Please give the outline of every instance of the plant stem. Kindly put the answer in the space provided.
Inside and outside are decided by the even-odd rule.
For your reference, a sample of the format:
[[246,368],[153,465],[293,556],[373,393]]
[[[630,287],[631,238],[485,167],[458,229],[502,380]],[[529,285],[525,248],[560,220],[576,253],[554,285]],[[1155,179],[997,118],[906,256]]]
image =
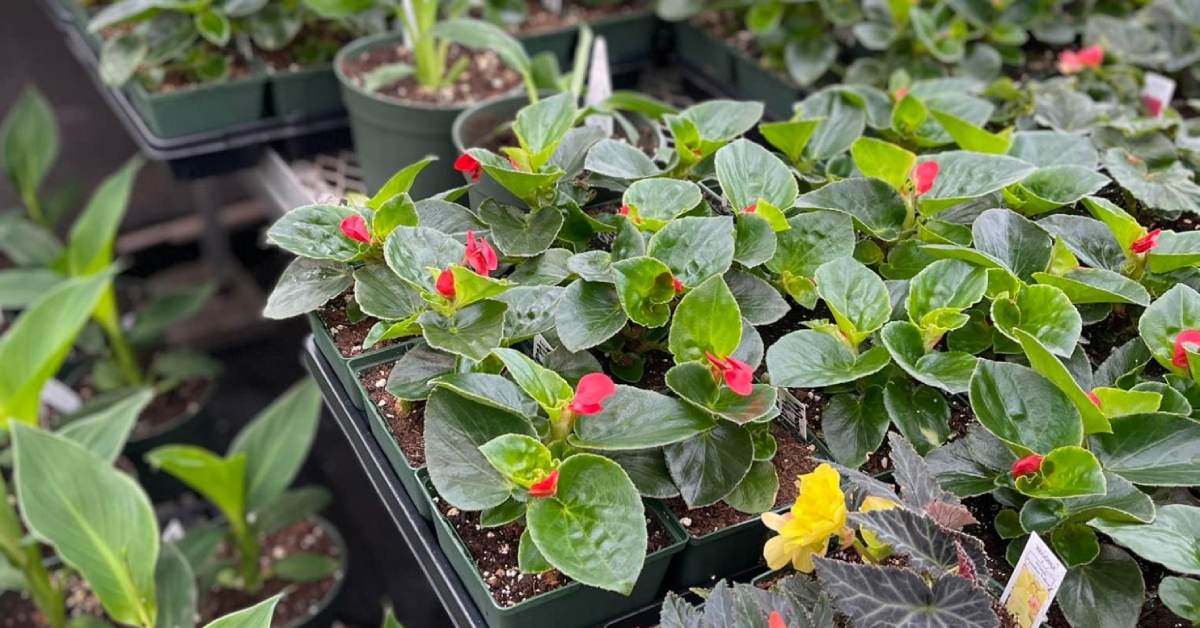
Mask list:
[[104,325],[106,334],[109,339],[109,343],[113,358],[124,380],[132,386],[138,386],[144,383],[144,376],[142,372],[135,353],[122,330],[117,327]]
[[67,623],[63,593],[56,587],[43,563],[40,546],[34,543],[23,545],[22,540],[25,535],[15,510],[9,502],[7,487],[0,477],[0,553],[15,567],[22,572],[34,602],[52,628],[65,628]]
[[259,568],[259,561],[261,549],[254,535],[253,529],[243,521],[233,526],[233,531],[240,555],[240,569],[245,590],[253,592],[257,590],[261,584],[261,576]]
[[47,228],[52,228],[48,222],[35,190],[31,190],[26,193],[22,194],[23,200],[31,219],[36,223]]

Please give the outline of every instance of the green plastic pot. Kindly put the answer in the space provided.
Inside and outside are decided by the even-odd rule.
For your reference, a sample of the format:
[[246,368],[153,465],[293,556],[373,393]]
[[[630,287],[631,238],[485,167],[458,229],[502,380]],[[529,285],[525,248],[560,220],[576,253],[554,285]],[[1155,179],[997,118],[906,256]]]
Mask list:
[[334,70],[341,87],[342,97],[348,114],[353,142],[368,190],[377,190],[398,170],[430,154],[436,155],[439,159],[427,167],[415,181],[409,193],[416,199],[425,198],[459,185],[462,176],[451,167],[457,155],[450,134],[454,119],[465,109],[465,105],[437,106],[420,103],[405,103],[366,91],[343,72],[345,60],[376,47],[398,45],[402,40],[402,33],[383,33],[357,39],[341,49],[334,61]]
[[[687,535],[687,545],[675,559],[666,577],[666,584],[669,589],[676,591],[698,586],[708,587],[720,579],[747,571],[762,562],[762,548],[768,537],[768,530],[756,516],[744,522],[698,537]],[[672,511],[662,508],[682,530],[682,525]],[[781,513],[789,509],[790,505],[776,511]]]
[[[455,118],[451,131],[451,136],[456,154],[461,154],[468,148],[476,147],[501,126],[512,123],[518,111],[529,103],[528,97],[522,93],[494,98],[477,104],[465,110]],[[484,171],[479,180],[472,185],[468,192],[469,204],[472,209],[478,209],[485,198],[492,198],[504,204],[523,207],[524,203],[518,199]],[[471,183],[467,175],[461,174],[462,180]]]
[[[648,62],[652,55],[660,22],[652,9],[642,9],[601,18],[587,23],[596,36],[606,37],[609,59],[611,66],[628,65]],[[550,52],[555,55],[561,68],[570,68],[573,64],[579,29],[577,24],[546,31],[517,35],[530,56],[543,52]]]
[[[491,596],[466,548],[454,529],[435,507],[433,521],[440,546],[481,613],[491,628],[577,628],[601,625],[606,621],[647,605],[658,597],[663,579],[672,560],[685,546],[684,533],[657,503],[652,502],[646,507],[664,526],[675,541],[669,546],[647,556],[643,568],[631,595],[627,596],[586,586],[577,582],[537,595],[511,607],[499,607]],[[420,477],[426,500],[432,503],[432,494],[427,472],[422,470]]]
[[794,103],[802,99],[805,92],[789,78],[778,72],[765,67],[757,60],[738,51],[733,51],[735,88],[739,98],[747,100],[756,100],[764,103],[767,116],[777,119],[788,119],[792,116]]
[[397,359],[407,351],[414,344],[415,340],[404,341],[376,349],[348,358],[342,355],[320,317],[310,311],[306,316],[317,348],[332,368],[352,404],[357,408],[362,409],[366,400],[360,393],[360,389],[355,373],[359,370],[391,360]]
[[686,21],[676,22],[674,27],[676,53],[683,61],[704,73],[708,78],[730,91],[734,88],[734,50],[725,42],[717,39]]
[[343,109],[341,89],[331,63],[325,63],[295,70],[282,70],[271,74],[270,87],[274,114],[284,118],[304,118],[337,112]]
[[264,117],[268,76],[259,69],[247,77],[219,82],[202,84],[164,93],[151,93],[135,80],[125,89],[131,103],[153,135],[163,139],[232,128],[255,122]]
[[[368,402],[369,397],[359,378],[355,376],[354,380],[356,396],[364,402],[364,408],[372,434],[378,443],[407,493],[412,500],[421,516],[427,520],[431,520],[431,504],[421,484],[418,473],[424,470],[424,465],[412,466],[393,437],[387,424],[374,405]],[[361,366],[355,371],[355,375],[380,363]]]

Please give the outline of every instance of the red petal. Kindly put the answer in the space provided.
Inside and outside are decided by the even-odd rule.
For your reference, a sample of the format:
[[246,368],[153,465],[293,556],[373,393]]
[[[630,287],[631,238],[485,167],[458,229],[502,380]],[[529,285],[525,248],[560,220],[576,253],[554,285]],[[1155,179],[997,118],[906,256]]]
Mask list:
[[453,166],[456,171],[469,175],[472,181],[478,181],[482,172],[482,168],[480,162],[467,153],[462,153],[455,161]]
[[348,238],[363,243],[369,243],[371,239],[369,231],[362,216],[357,214],[353,214],[343,219],[340,223],[340,229],[343,235]]
[[1159,237],[1162,231],[1161,229],[1154,229],[1136,240],[1130,246],[1130,250],[1136,254],[1143,254],[1155,248]]
[[1064,50],[1059,54],[1058,61],[1058,68],[1061,74],[1072,74],[1081,71],[1083,67],[1077,53],[1069,50]]
[[705,351],[705,356],[711,365],[723,371],[726,368],[727,362],[723,359],[710,352]]
[[1076,56],[1077,61],[1084,67],[1096,68],[1102,65],[1104,57],[1104,48],[1100,45],[1093,45],[1080,50]]
[[556,493],[559,474],[559,470],[554,468],[546,478],[529,486],[529,497],[542,498],[553,497]]
[[682,294],[685,288],[684,284],[676,277],[672,276],[673,287],[676,294]]
[[1102,407],[1101,406],[1101,401],[1099,397],[1093,392],[1089,391],[1087,394],[1088,399],[1098,408]]
[[751,204],[744,208],[743,212],[750,214],[756,213],[757,209],[757,202]]
[[768,617],[768,628],[788,628],[781,615],[778,611],[772,611]]
[[1148,95],[1143,97],[1143,103],[1147,111],[1151,117],[1157,117],[1161,115],[1164,105],[1160,99]]
[[903,100],[909,93],[909,89],[906,87],[899,87],[895,92],[895,101],[899,102]]
[[733,357],[726,358],[726,366],[723,371],[725,382],[734,393],[740,396],[747,396],[751,394],[753,383],[753,371],[749,365]]
[[576,414],[587,415],[595,414],[603,410],[602,402],[615,394],[615,384],[605,373],[595,372],[582,377],[576,387],[574,396],[569,405],[569,409]]
[[1188,329],[1180,332],[1175,338],[1172,362],[1175,366],[1184,369],[1189,368],[1187,352],[1188,347],[1194,350],[1200,346],[1200,330],[1192,329]]
[[626,204],[621,206],[618,211],[618,215],[625,217],[629,216],[630,212],[630,206]]
[[1014,462],[1011,468],[1011,475],[1013,479],[1027,475],[1032,475],[1038,473],[1042,465],[1043,457],[1037,454],[1032,454]]
[[436,280],[435,287],[436,291],[442,296],[447,299],[454,299],[456,293],[455,288],[454,276],[450,270],[446,269],[441,272]]
[[925,194],[931,190],[938,175],[940,168],[939,164],[934,161],[926,161],[918,164],[913,170],[912,177],[915,187],[915,191],[918,196]]

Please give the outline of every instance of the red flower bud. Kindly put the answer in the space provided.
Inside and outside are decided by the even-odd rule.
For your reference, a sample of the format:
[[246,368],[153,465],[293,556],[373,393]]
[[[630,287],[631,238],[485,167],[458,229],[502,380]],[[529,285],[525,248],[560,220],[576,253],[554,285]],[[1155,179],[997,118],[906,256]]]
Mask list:
[[1101,406],[1101,400],[1095,392],[1090,391],[1085,394],[1094,406],[1095,405],[1099,409]]
[[482,172],[482,167],[479,161],[467,153],[462,153],[455,161],[453,165],[454,169],[461,173],[467,174],[472,182],[476,182],[480,179]]
[[1189,366],[1187,353],[1188,349],[1195,350],[1200,347],[1200,330],[1192,329],[1188,329],[1180,332],[1176,337],[1174,343],[1174,350],[1172,358],[1172,362],[1175,366],[1186,370]]
[[684,292],[685,288],[684,284],[676,277],[673,276],[672,279],[673,287],[676,294],[681,294]]
[[630,205],[624,204],[618,209],[618,214],[623,217],[628,217],[630,214]]
[[916,196],[923,195],[931,190],[938,175],[940,168],[939,164],[934,161],[925,161],[916,165],[911,174],[911,178],[914,184]]
[[1097,68],[1102,65],[1104,57],[1104,48],[1100,45],[1094,45],[1081,49],[1078,53],[1076,58],[1081,65],[1088,68]]
[[604,401],[615,394],[615,384],[606,374],[595,372],[583,376],[576,386],[574,395],[568,406],[569,410],[578,415],[593,415],[602,411]]
[[556,493],[559,474],[559,470],[554,468],[546,478],[531,485],[528,492],[530,497],[539,498],[544,498],[553,497]]
[[1153,249],[1157,246],[1159,237],[1162,231],[1161,229],[1154,229],[1131,243],[1130,248],[1131,252],[1138,254],[1143,254]]
[[1028,475],[1033,475],[1039,473],[1043,460],[1043,456],[1036,454],[1032,454],[1014,462],[1011,468],[1011,475],[1013,479]]
[[749,365],[733,357],[721,358],[709,352],[704,353],[708,361],[723,378],[727,386],[736,394],[740,396],[747,396],[751,394],[753,381],[753,371]]
[[745,207],[743,210],[745,213],[750,214],[756,213],[757,209],[757,203],[755,202]]
[[788,628],[781,615],[778,611],[772,611],[768,617],[768,628]]
[[340,223],[340,229],[343,235],[352,240],[363,243],[370,243],[371,236],[364,219],[361,215],[353,214],[343,219]]
[[476,239],[472,230],[468,230],[467,235],[466,249],[463,264],[472,268],[476,274],[486,276],[498,267],[497,255],[491,245],[484,239]]
[[435,285],[436,290],[440,295],[449,300],[453,300],[456,294],[454,277],[452,273],[448,268],[441,272],[437,278]]
[[898,87],[895,92],[895,101],[898,102],[903,100],[909,93],[909,88],[905,87]]
[[1149,115],[1156,118],[1160,116],[1164,108],[1164,102],[1158,98],[1148,95],[1144,95],[1142,99],[1143,104]]

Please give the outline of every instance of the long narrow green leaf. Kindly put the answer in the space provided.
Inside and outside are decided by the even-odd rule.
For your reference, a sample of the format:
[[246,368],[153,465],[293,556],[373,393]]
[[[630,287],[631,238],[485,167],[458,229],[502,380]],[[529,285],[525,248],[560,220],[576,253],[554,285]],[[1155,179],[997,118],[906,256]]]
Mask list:
[[233,442],[228,453],[229,458],[243,452],[246,460],[245,487],[246,508],[252,511],[271,502],[284,492],[292,482],[306,458],[314,439],[322,405],[319,389],[311,379],[305,379],[295,385],[263,411],[240,432]]

